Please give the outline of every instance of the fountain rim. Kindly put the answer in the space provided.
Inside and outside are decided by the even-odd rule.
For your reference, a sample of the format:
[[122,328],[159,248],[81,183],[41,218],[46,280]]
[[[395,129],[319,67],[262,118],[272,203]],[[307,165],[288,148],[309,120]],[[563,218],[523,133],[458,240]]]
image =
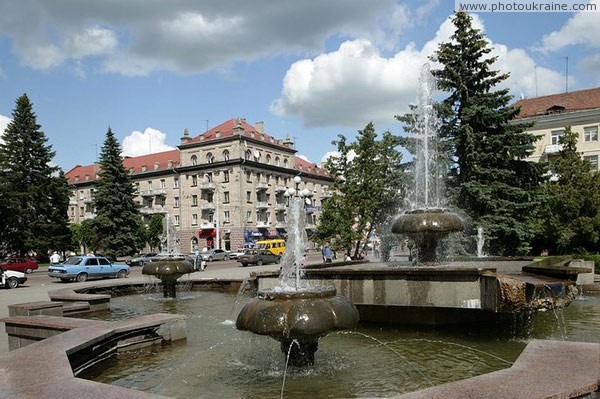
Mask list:
[[322,286],[320,287],[313,287],[304,289],[279,291],[271,289],[265,289],[258,292],[256,298],[260,300],[274,301],[279,300],[308,299],[317,299],[330,298],[336,296],[337,291],[334,286]]

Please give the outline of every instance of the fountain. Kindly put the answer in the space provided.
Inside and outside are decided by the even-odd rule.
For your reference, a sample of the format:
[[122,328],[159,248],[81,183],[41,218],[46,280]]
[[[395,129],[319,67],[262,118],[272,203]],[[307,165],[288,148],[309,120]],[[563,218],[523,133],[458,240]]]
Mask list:
[[477,257],[480,258],[484,257],[484,253],[483,250],[485,242],[484,232],[483,231],[483,227],[479,226],[477,229],[476,248],[477,253]]
[[237,318],[236,327],[240,330],[246,330],[261,335],[268,335],[280,342],[281,350],[288,359],[288,364],[298,367],[314,365],[314,355],[318,348],[318,339],[333,331],[354,328],[358,322],[358,312],[352,303],[344,297],[336,295],[336,288],[332,286],[322,287],[311,287],[301,278],[303,273],[301,266],[307,242],[305,227],[304,198],[308,192],[298,193],[300,179],[297,175],[294,179],[297,189],[289,189],[290,201],[287,228],[288,234],[285,254],[282,258],[282,266],[278,285],[272,289],[259,290],[257,297],[243,307]]
[[160,279],[163,289],[163,296],[166,298],[176,298],[176,283],[179,278],[185,274],[191,273],[195,270],[193,266],[180,251],[174,226],[169,214],[166,214],[163,220],[163,232],[160,238],[161,244],[161,252],[150,262],[143,265],[142,274],[155,276]]
[[430,70],[429,64],[425,64],[421,70],[418,103],[419,114],[417,120],[417,148],[414,165],[414,188],[411,209],[396,217],[392,225],[392,232],[406,234],[416,243],[417,255],[416,263],[423,264],[435,264],[437,260],[436,253],[439,241],[451,233],[464,230],[464,224],[459,216],[442,208],[444,204],[443,193],[443,171],[439,170],[439,162],[437,153],[438,139],[437,134],[440,124],[432,103],[432,94],[435,88],[435,82]]

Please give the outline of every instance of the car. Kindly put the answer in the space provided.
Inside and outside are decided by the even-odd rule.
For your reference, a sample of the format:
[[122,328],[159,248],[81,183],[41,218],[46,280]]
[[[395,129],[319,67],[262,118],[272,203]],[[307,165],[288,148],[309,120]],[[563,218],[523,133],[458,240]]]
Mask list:
[[18,271],[0,269],[0,283],[4,288],[9,289],[17,288],[20,284],[24,284],[27,280],[26,274]]
[[24,257],[13,257],[6,259],[2,264],[1,262],[0,267],[4,270],[9,270],[21,272],[28,274],[32,273],[33,271],[38,269],[38,263],[34,260]]
[[208,261],[208,262],[212,261],[221,260],[228,260],[229,258],[229,251],[228,251],[221,249],[210,249],[206,251],[201,253],[202,260]]
[[78,282],[83,282],[90,278],[104,278],[108,277],[123,278],[127,277],[130,272],[130,266],[123,264],[111,263],[107,258],[99,256],[87,256],[80,255],[69,257],[66,261],[58,265],[51,265],[48,269],[48,276],[57,278],[64,282],[74,280]]
[[247,252],[246,251],[244,248],[240,248],[233,252],[230,252],[229,255],[229,259],[238,259],[238,257],[243,255]]
[[126,260],[126,264],[130,266],[144,266],[144,264],[150,261],[153,257],[157,256],[157,252],[149,252],[147,253],[141,253],[136,255],[130,259]]
[[266,250],[248,250],[245,254],[238,257],[237,261],[240,262],[243,267],[250,265],[256,265],[260,266],[264,264],[268,264],[279,263],[281,257],[280,255],[276,255]]

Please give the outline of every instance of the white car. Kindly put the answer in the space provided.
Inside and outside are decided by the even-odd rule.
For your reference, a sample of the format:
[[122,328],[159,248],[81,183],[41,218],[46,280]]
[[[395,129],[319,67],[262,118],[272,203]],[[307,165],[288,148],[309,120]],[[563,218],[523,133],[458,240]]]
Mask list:
[[25,283],[27,279],[25,273],[9,270],[2,270],[0,277],[0,282],[3,287],[8,289],[17,288],[21,284]]

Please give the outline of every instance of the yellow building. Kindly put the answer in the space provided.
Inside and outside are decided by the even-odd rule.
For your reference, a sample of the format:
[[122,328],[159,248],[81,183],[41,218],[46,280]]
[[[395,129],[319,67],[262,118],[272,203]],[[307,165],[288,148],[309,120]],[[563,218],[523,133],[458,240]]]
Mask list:
[[600,155],[600,144],[598,134],[600,119],[600,88],[596,88],[565,93],[520,100],[513,105],[522,107],[517,122],[535,122],[529,132],[541,138],[535,144],[535,151],[529,159],[535,161],[546,161],[556,155],[561,148],[559,140],[567,126],[571,126],[573,132],[578,134],[578,150],[583,158],[589,161],[593,170],[598,170],[598,159]]
[[[296,156],[296,151],[290,139],[280,140],[264,133],[262,121],[251,126],[244,118],[234,118],[227,121],[197,136],[191,136],[186,129],[176,150],[136,157],[126,157],[123,164],[131,173],[137,194],[136,200],[146,221],[156,214],[169,215],[177,228],[182,252],[193,252],[195,248],[216,247],[233,250],[257,239],[285,237],[285,218],[287,206],[286,188],[309,189],[310,196],[307,206],[307,231],[314,232],[323,201],[330,195],[328,189],[332,184],[332,180],[325,170]],[[94,185],[98,169],[97,165],[75,166],[66,174],[73,189],[69,209],[70,223],[77,223],[95,216],[92,201]],[[296,175],[303,179],[297,188],[293,180]]]

